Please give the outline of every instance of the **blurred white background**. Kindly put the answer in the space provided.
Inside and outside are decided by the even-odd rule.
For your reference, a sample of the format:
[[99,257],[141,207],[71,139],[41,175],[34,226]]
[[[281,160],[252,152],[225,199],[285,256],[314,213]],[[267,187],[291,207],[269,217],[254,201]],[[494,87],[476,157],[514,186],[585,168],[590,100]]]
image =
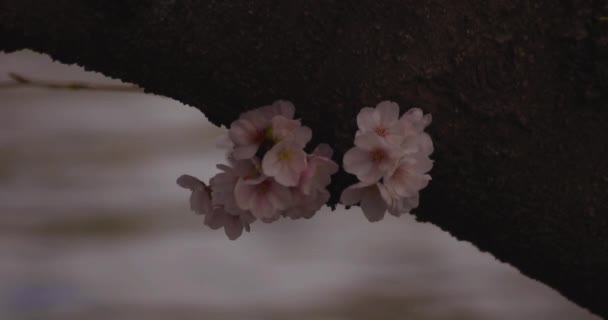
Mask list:
[[[170,99],[139,93],[103,92],[26,88],[0,88],[0,319],[323,319],[598,319],[542,284],[522,276],[518,271],[431,225],[418,223],[410,217],[388,217],[379,223],[369,224],[358,209],[319,212],[311,221],[282,221],[272,224],[254,223],[252,231],[233,243],[220,231],[208,230],[188,208],[188,192],[175,185],[175,179],[184,172],[208,179],[216,172],[215,164],[222,162],[223,152],[215,148],[215,139],[224,130],[211,125],[198,110]],[[52,62],[48,56],[26,51],[0,55],[0,82],[9,81],[8,72],[46,80],[79,80],[97,83],[121,83],[98,74]]]

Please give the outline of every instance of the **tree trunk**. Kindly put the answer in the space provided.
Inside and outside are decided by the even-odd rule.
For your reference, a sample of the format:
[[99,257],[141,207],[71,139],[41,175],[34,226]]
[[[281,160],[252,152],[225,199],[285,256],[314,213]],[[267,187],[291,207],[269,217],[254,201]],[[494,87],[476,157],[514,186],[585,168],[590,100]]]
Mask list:
[[[432,223],[521,270],[526,275],[550,285],[570,299],[600,315],[608,317],[608,105],[608,2],[604,0],[557,0],[465,1],[414,0],[306,1],[298,0],[218,1],[131,0],[118,2],[101,0],[0,0],[0,50],[9,51],[26,48],[47,53],[63,63],[76,63],[104,74],[141,85],[149,92],[169,96],[200,109],[215,125],[229,125],[242,111],[281,99],[293,100],[304,123],[314,130],[313,142],[327,142],[335,148],[337,163],[351,146],[356,128],[355,117],[361,107],[392,99],[405,109],[416,106],[434,115],[429,131],[435,142],[433,181],[421,194],[421,206],[413,213],[418,220]],[[340,171],[331,187],[334,205],[342,189],[354,181],[352,176]]]

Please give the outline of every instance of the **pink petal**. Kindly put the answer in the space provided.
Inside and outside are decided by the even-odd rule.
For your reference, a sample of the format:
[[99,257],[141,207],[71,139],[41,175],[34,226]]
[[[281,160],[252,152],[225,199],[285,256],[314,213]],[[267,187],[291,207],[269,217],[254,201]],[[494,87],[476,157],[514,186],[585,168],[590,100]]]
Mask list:
[[[307,162],[306,153],[292,142],[290,141],[282,141],[274,146],[266,154],[262,162],[262,169],[265,174],[271,177],[274,177],[276,181],[285,186],[296,186],[300,180],[300,175],[306,167]],[[279,155],[283,152],[285,152],[289,155],[287,159],[281,159]]]
[[241,236],[243,231],[243,225],[238,217],[228,217],[225,222],[224,229],[225,233],[228,237],[230,240],[234,240]]
[[389,125],[399,119],[399,106],[397,103],[389,101],[384,101],[377,104],[376,110],[380,117],[380,123],[385,125]]
[[275,218],[277,214],[277,210],[273,206],[270,201],[266,196],[261,195],[257,195],[252,197],[250,205],[250,210],[253,216],[257,218],[262,220],[267,219],[271,219]]
[[341,193],[340,201],[343,205],[348,206],[354,205],[360,202],[363,197],[363,194],[366,188],[372,184],[368,184],[360,182],[350,186],[343,190],[342,195]]
[[212,209],[210,196],[208,190],[204,189],[200,189],[193,191],[190,197],[190,206],[191,210],[198,214],[204,215],[210,213]]
[[216,230],[222,227],[224,223],[224,216],[223,212],[217,211],[215,211],[210,214],[207,214],[204,219],[203,223],[209,227],[213,230]]
[[388,146],[382,137],[378,136],[375,132],[368,132],[355,137],[355,141],[354,142],[355,146],[367,151],[379,148],[387,148]]
[[290,101],[282,100],[276,100],[272,105],[277,115],[280,115],[285,117],[289,119],[293,119],[295,114],[295,106]]
[[305,126],[304,126],[297,128],[294,132],[294,136],[293,138],[296,144],[302,148],[306,146],[306,144],[310,141],[312,137],[312,133],[311,129]]
[[181,187],[186,189],[193,190],[197,189],[204,188],[205,184],[203,182],[196,178],[192,176],[188,175],[181,175],[176,181],[177,184]]
[[293,202],[291,191],[287,188],[275,182],[272,182],[269,188],[267,196],[270,203],[278,210],[283,210],[287,208]]
[[374,130],[380,123],[380,118],[378,113],[372,108],[366,107],[362,108],[357,116],[357,121],[358,127],[361,131],[365,132],[369,132]]
[[333,150],[328,144],[322,143],[316,147],[312,153],[312,155],[324,157],[328,159],[331,159],[333,155]]
[[386,204],[380,194],[377,188],[367,188],[365,193],[363,195],[360,206],[362,210],[368,221],[373,222],[379,221],[383,218],[387,208]]
[[259,147],[259,145],[255,144],[251,144],[253,145],[249,145],[240,147],[235,147],[232,154],[233,154],[234,158],[239,160],[248,159],[254,157]]
[[419,198],[416,194],[416,196],[404,198],[400,198],[395,205],[392,206],[388,208],[389,213],[394,216],[398,217],[403,214],[411,212],[411,210],[417,207],[418,207],[419,202]]
[[238,119],[231,124],[230,128],[228,133],[231,141],[236,145],[245,145],[256,142],[256,138],[258,138],[259,132],[260,129],[255,126],[252,122],[244,119]]
[[373,163],[370,158],[369,152],[356,147],[352,148],[345,153],[343,161],[343,166],[345,171],[356,175],[365,173],[369,171],[373,165]]
[[250,205],[251,199],[254,195],[254,190],[255,186],[250,185],[246,184],[243,179],[238,179],[234,190],[235,200],[238,207],[243,210],[247,210],[250,209]]

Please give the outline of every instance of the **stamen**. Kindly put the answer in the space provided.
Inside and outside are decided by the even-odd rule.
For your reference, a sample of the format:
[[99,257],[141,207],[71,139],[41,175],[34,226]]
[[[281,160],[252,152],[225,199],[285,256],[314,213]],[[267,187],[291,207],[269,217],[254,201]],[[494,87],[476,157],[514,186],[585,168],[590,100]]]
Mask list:
[[376,130],[374,130],[376,134],[382,137],[386,137],[387,133],[387,132],[386,128],[380,127],[376,128],[374,129]]

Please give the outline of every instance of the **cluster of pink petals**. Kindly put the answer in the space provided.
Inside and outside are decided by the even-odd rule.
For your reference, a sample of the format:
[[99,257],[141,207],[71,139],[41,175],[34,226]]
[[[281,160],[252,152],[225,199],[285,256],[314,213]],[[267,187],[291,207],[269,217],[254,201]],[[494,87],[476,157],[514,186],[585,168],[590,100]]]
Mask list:
[[250,231],[250,225],[257,220],[269,223],[286,216],[292,219],[310,218],[327,203],[330,195],[327,188],[331,181],[331,176],[338,171],[338,165],[331,159],[333,151],[328,145],[321,144],[311,153],[307,153],[304,149],[313,136],[310,128],[301,125],[300,120],[294,119],[295,111],[294,105],[287,101],[277,101],[273,104],[243,113],[230,127],[224,143],[229,149],[227,165],[221,164],[216,167],[222,171],[213,177],[207,185],[196,178],[185,175],[178,178],[177,184],[192,191],[190,199],[191,210],[205,216],[204,224],[214,229],[224,228],[226,235],[232,240],[242,236],[243,230]]
[[427,173],[431,170],[433,163],[429,157],[433,151],[432,138],[423,130],[431,123],[431,114],[424,115],[420,109],[414,108],[399,117],[400,109],[396,103],[388,101],[382,101],[374,108],[363,108],[358,115],[357,122],[359,130],[356,134],[354,142],[355,146],[345,153],[343,160],[344,170],[358,177],[359,182],[346,188],[341,195],[341,203],[347,206],[359,204],[368,220],[372,222],[382,220],[387,210],[391,215],[398,216],[409,212],[419,205],[419,191],[427,186],[431,178]]

